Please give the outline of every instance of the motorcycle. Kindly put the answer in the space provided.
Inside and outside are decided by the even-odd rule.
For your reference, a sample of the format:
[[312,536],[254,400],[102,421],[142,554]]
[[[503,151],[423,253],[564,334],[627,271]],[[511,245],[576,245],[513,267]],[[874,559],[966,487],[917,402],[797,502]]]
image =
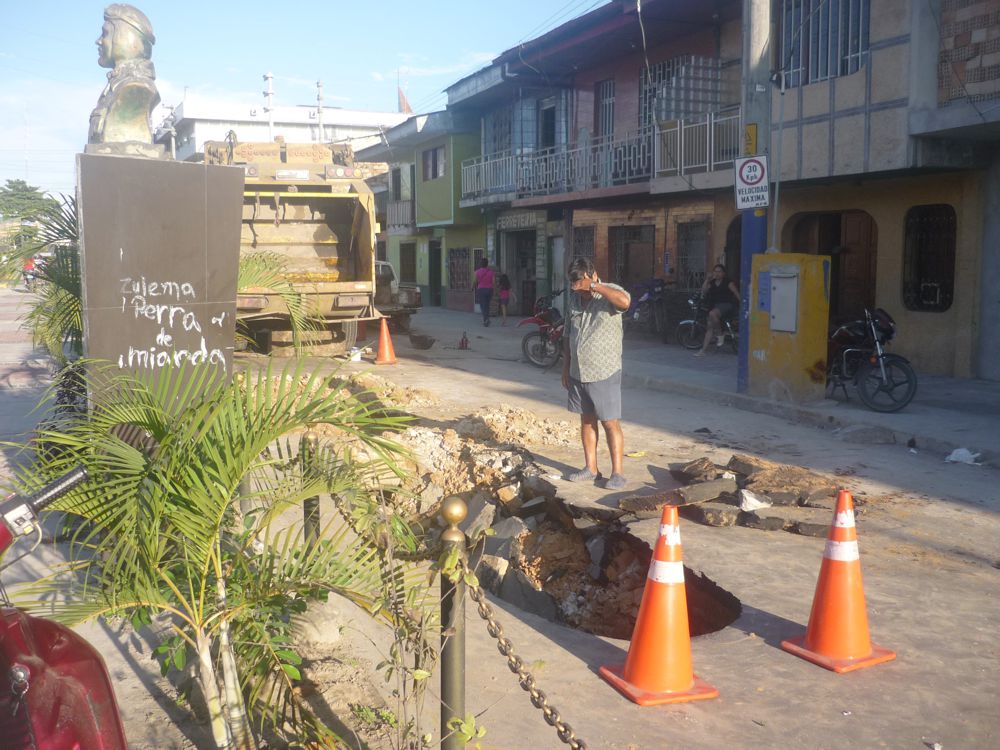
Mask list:
[[[29,615],[12,606],[0,587],[0,735],[6,750],[58,750],[74,748],[101,750],[126,750],[127,744],[111,681],[102,657],[94,647],[70,629],[46,619]],[[31,549],[5,564],[5,568],[34,551],[40,541],[39,511],[86,479],[85,469],[77,468],[28,497],[13,495],[0,502],[0,554],[6,552],[17,539],[34,533],[38,538]]]
[[829,337],[827,383],[834,392],[840,386],[848,399],[846,383],[853,382],[863,403],[869,408],[881,412],[895,412],[905,407],[914,398],[917,387],[917,376],[907,359],[899,355],[886,353],[885,346],[896,334],[895,322],[885,310],[879,308],[872,312],[865,308],[865,318],[838,326]]
[[[708,328],[708,318],[709,308],[703,303],[703,293],[697,292],[687,301],[692,313],[692,317],[680,322],[675,331],[675,340],[687,349],[694,350],[701,348]],[[738,352],[738,329],[734,315],[725,316],[720,322],[721,334],[715,345],[720,348],[728,344],[734,354]]]
[[662,279],[656,278],[636,284],[631,291],[631,303],[623,319],[628,328],[639,327],[651,333],[662,332],[666,326],[666,317],[663,298],[666,285]]
[[527,333],[522,340],[522,350],[527,360],[532,364],[541,368],[547,368],[558,362],[562,355],[563,345],[564,321],[561,313],[553,304],[554,300],[565,292],[563,288],[537,298],[533,310],[533,316],[520,321],[517,326],[530,324],[538,326],[538,330]]

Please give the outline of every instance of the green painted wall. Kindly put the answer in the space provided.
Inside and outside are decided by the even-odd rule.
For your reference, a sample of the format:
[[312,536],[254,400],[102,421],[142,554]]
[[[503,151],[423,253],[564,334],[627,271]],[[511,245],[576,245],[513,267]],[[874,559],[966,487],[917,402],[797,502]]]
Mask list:
[[[418,225],[449,224],[453,222],[453,183],[451,177],[453,166],[453,155],[449,136],[442,137],[423,144],[415,150],[414,159],[416,166],[416,221]],[[425,181],[423,174],[423,154],[440,146],[445,146],[445,173],[442,177]]]
[[[442,287],[442,305],[448,306],[449,283],[448,264],[448,254],[449,248],[458,248],[465,247],[472,248],[486,248],[486,228],[484,223],[477,226],[457,226],[447,227],[444,231],[444,236],[442,244],[442,267],[441,271]],[[471,295],[468,309],[472,309]],[[470,251],[470,274],[472,273]],[[468,290],[458,290],[464,294]]]

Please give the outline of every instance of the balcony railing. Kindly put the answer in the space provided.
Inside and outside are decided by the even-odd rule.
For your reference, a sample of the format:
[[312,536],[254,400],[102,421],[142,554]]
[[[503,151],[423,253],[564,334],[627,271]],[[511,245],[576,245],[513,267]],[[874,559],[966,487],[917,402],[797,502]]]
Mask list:
[[610,137],[598,138],[571,148],[555,147],[526,154],[516,154],[510,151],[465,160],[462,164],[462,199],[484,199],[492,197],[501,200],[588,190],[647,181],[651,178],[653,163],[653,128],[647,128],[634,135],[616,140]]
[[657,125],[656,142],[655,177],[666,177],[708,172],[732,168],[734,159],[740,156],[742,144],[741,117],[739,108],[722,113],[710,113],[693,119],[662,122]]
[[388,202],[387,213],[387,223],[389,227],[408,227],[413,226],[415,218],[413,200],[397,200]]
[[525,154],[508,151],[484,157],[475,157],[461,162],[462,200],[489,202],[584,191],[645,182],[653,178],[729,169],[740,154],[742,134],[739,108],[720,113],[713,113],[690,119],[662,123],[621,139],[599,138],[569,148],[556,147]]

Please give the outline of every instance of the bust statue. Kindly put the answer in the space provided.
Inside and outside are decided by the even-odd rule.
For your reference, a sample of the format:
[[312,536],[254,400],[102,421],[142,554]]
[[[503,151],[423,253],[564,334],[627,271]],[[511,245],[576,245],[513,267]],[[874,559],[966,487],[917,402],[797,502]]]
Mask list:
[[160,98],[154,82],[155,72],[150,58],[155,39],[149,19],[140,11],[129,4],[111,4],[105,10],[102,32],[96,43],[99,51],[98,62],[101,67],[109,68],[108,81],[90,118],[87,152],[144,156],[163,158],[164,147],[154,145],[150,117]]

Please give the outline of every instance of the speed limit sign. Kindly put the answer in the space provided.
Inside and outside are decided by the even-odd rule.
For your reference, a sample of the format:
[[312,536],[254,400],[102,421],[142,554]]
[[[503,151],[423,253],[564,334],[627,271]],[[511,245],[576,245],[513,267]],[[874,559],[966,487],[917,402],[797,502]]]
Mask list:
[[744,209],[769,207],[769,184],[767,170],[767,156],[760,155],[741,158],[734,160],[736,208],[740,210]]

